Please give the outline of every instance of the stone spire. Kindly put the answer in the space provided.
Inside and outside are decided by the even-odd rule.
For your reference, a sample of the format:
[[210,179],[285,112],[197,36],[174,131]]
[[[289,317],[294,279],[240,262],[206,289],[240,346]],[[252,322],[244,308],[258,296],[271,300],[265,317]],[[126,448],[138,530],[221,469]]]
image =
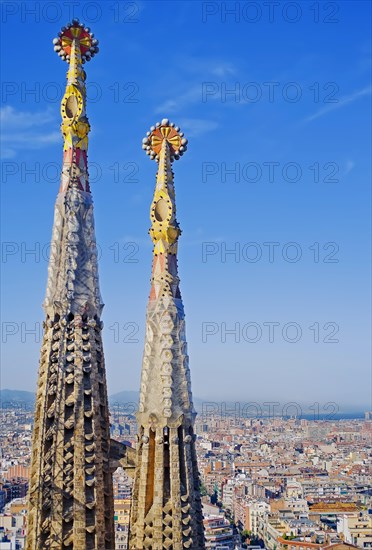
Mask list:
[[113,501],[112,477],[110,466],[109,418],[105,370],[101,336],[102,325],[100,318],[103,305],[100,296],[92,200],[88,180],[87,156],[89,124],[86,114],[85,72],[82,65],[98,52],[97,42],[89,30],[76,20],[62,29],[55,41],[55,51],[69,64],[66,91],[61,104],[62,124],[61,128],[64,140],[63,165],[60,190],[56,203],[46,296],[44,306],[46,316],[39,369],[32,451],[31,475],[29,488],[27,550],[85,550],[114,549]]
[[186,149],[187,141],[178,127],[165,119],[155,125],[143,140],[143,147],[150,156],[158,162],[158,169],[155,191],[150,213],[151,224],[150,235],[154,243],[151,288],[147,311],[145,346],[142,369],[139,409],[137,416],[138,428],[138,443],[130,531],[130,549],[179,550],[186,548],[193,550],[205,549],[199,481],[195,448],[195,437],[193,429],[195,413],[193,408],[185,331],[184,311],[179,286],[177,263],[177,248],[180,229],[176,219],[176,209],[172,167],[173,160],[179,158]]

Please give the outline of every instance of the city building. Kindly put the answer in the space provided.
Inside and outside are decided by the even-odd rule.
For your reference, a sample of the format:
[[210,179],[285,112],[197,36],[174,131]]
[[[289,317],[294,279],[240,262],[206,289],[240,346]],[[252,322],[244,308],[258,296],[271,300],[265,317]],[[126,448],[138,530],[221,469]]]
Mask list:
[[229,521],[225,518],[223,514],[217,515],[209,515],[204,518],[205,538],[205,549],[222,550],[234,550],[236,543],[232,526]]
[[357,514],[349,515],[341,515],[337,516],[337,531],[342,537],[345,542],[352,544],[360,548],[368,549],[372,548],[372,510],[370,514],[365,511]]

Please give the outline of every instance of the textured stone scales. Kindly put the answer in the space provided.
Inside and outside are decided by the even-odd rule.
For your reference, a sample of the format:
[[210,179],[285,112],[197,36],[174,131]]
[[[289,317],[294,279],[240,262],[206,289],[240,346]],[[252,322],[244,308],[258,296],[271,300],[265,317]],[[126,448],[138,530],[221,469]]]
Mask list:
[[89,123],[85,112],[86,102],[85,73],[82,64],[96,54],[98,43],[88,29],[74,19],[54,40],[55,50],[69,64],[66,90],[61,106],[64,153],[60,191],[56,203],[46,297],[44,307],[46,314],[39,372],[33,439],[31,476],[30,481],[27,550],[63,549],[68,550],[114,549],[113,496],[110,457],[109,420],[105,371],[101,335],[102,324],[100,318],[103,305],[100,297],[92,201],[88,180],[87,157]]
[[205,549],[200,492],[193,429],[195,413],[193,408],[185,331],[184,311],[180,292],[177,265],[177,243],[181,232],[176,219],[176,210],[172,168],[172,161],[182,155],[186,148],[187,141],[178,127],[166,119],[155,125],[143,140],[143,147],[150,156],[158,162],[158,169],[155,192],[150,214],[151,222],[150,234],[154,244],[151,288],[147,311],[146,335],[142,371],[139,410],[137,417],[139,432],[130,531],[130,550],[174,550],[188,549],[199,550]]

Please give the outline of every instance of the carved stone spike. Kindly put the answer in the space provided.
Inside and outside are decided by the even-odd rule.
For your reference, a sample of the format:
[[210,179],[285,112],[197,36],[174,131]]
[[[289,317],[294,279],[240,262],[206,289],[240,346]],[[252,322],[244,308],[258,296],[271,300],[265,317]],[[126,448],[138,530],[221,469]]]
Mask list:
[[199,490],[195,480],[197,473],[193,433],[195,413],[192,404],[183,307],[180,293],[177,266],[177,248],[180,231],[176,218],[176,208],[171,163],[178,153],[183,140],[178,128],[164,120],[152,128],[146,139],[146,148],[159,164],[153,202],[150,211],[151,226],[150,235],[154,244],[151,288],[147,311],[146,330],[137,421],[140,435],[137,448],[137,466],[135,471],[134,490],[136,505],[132,507],[131,524],[130,550],[142,548],[164,548],[205,550],[202,511],[192,512]]
[[[86,89],[83,56],[93,46],[91,33],[75,22],[62,30],[59,41],[60,49],[69,64],[66,89],[61,105],[63,145],[63,162],[60,191],[56,200],[46,295],[44,305],[46,316],[40,363],[34,428],[28,511],[28,528],[25,550],[63,549],[88,550],[114,547],[113,490],[109,464],[109,424],[107,394],[101,336],[102,325],[100,318],[103,305],[100,297],[92,199],[89,188],[87,158],[89,124],[86,114]],[[89,400],[89,410],[85,411],[81,404]]]

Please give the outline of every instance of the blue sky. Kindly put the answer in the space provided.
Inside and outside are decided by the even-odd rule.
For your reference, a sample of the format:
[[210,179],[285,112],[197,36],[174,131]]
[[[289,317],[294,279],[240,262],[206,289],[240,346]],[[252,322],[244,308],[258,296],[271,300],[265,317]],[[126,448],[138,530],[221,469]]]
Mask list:
[[367,409],[370,402],[370,99],[370,4],[366,2],[280,2],[278,6],[241,2],[138,2],[2,2],[2,17],[3,66],[2,109],[2,388],[35,389],[40,344],[39,337],[27,332],[42,322],[48,251],[62,155],[59,106],[65,84],[66,66],[53,51],[52,39],[73,14],[89,25],[100,42],[100,53],[87,66],[88,90],[88,114],[92,127],[89,149],[97,238],[101,252],[100,279],[104,303],[104,337],[109,393],[139,388],[145,314],[151,266],[151,242],[147,234],[156,167],[141,150],[141,140],[150,126],[166,116],[181,126],[189,140],[188,154],[174,164],[178,217],[183,232],[179,249],[181,285],[187,318],[187,330],[194,394],[200,398],[266,402],[335,403],[341,408]]

